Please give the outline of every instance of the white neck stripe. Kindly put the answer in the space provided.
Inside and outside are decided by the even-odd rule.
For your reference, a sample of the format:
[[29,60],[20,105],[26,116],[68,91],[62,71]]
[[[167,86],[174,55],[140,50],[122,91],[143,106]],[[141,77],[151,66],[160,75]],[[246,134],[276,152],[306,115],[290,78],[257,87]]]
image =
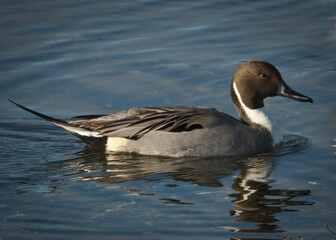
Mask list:
[[256,124],[260,125],[264,127],[269,131],[271,132],[272,130],[272,125],[269,119],[262,110],[258,109],[251,109],[246,106],[243,102],[240,95],[235,83],[234,81],[233,86],[233,87],[239,101],[239,102],[250,121]]

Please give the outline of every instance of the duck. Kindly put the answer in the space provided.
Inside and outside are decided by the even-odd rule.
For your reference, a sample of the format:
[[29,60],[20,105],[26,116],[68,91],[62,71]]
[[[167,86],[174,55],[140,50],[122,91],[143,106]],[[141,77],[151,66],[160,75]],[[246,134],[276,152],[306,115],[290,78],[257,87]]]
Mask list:
[[238,112],[239,118],[233,117],[215,108],[181,106],[171,107],[136,107],[116,113],[107,115],[92,115],[78,116],[73,120],[68,121],[52,117],[35,111],[10,100],[13,104],[66,130],[82,140],[90,147],[103,147],[108,153],[131,153],[143,155],[151,155],[171,157],[208,157],[231,156],[248,156],[258,154],[269,150],[282,141],[282,134],[276,126],[272,125],[270,118],[264,113],[264,100],[269,97],[279,96],[302,102],[308,102],[313,103],[313,99],[295,91],[288,86],[275,66],[265,61],[248,61],[239,66],[234,75],[231,83],[230,92],[232,101]]

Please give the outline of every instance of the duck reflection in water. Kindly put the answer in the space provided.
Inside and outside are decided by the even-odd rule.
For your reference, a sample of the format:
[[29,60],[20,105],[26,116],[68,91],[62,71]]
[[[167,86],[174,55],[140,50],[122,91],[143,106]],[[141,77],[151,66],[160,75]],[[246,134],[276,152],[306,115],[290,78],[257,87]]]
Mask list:
[[[170,178],[176,181],[189,182],[200,186],[213,187],[223,187],[221,180],[227,177],[239,175],[235,179],[232,184],[232,189],[235,193],[228,193],[232,201],[235,205],[235,209],[227,210],[231,216],[235,217],[237,222],[249,224],[242,224],[250,227],[253,223],[253,228],[235,228],[231,231],[244,232],[267,233],[273,233],[285,231],[274,223],[280,221],[276,218],[276,214],[282,212],[292,212],[299,211],[292,206],[297,206],[312,205],[312,202],[301,201],[295,200],[295,197],[310,195],[310,190],[297,190],[273,189],[269,184],[275,181],[270,178],[271,172],[275,167],[277,160],[280,156],[297,151],[305,147],[308,143],[302,141],[305,139],[296,139],[290,136],[285,144],[277,153],[277,150],[267,154],[246,158],[241,158],[233,157],[204,159],[196,158],[170,158],[134,155],[128,154],[115,154],[100,152],[95,152],[83,153],[82,157],[66,161],[66,168],[70,168],[75,170],[79,181],[94,181],[106,184],[117,184],[140,180],[151,182]],[[172,204],[197,205],[192,199],[185,200],[164,198],[158,198],[165,203]],[[148,195],[155,196],[155,193],[149,193],[141,194],[141,190],[119,187],[124,190],[139,193],[139,195]],[[167,184],[166,187],[176,187],[179,185],[173,186]]]
[[250,158],[247,163],[247,166],[242,166],[240,177],[236,178],[232,185],[232,189],[239,193],[229,194],[230,197],[234,198],[233,202],[235,203],[236,209],[230,211],[230,215],[237,218],[237,222],[256,223],[256,228],[246,229],[239,229],[238,232],[259,233],[269,233],[284,232],[274,223],[280,221],[274,216],[278,213],[283,212],[294,212],[299,211],[292,208],[288,210],[286,207],[300,206],[307,205],[311,205],[314,203],[303,201],[297,201],[292,199],[296,197],[310,195],[311,191],[309,190],[295,190],[273,189],[268,185],[275,180],[270,179],[269,176],[274,165],[274,161],[261,158]]

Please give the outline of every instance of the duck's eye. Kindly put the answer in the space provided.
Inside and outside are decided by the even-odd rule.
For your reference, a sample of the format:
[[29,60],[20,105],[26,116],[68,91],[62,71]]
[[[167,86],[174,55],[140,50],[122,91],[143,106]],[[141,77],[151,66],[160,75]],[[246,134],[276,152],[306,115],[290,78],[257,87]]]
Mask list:
[[263,78],[267,78],[268,76],[268,74],[264,73],[260,73],[260,76]]

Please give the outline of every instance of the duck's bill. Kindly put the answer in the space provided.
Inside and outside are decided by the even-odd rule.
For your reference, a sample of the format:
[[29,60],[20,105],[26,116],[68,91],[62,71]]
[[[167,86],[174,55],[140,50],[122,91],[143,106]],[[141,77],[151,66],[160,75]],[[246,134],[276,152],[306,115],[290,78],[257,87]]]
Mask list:
[[304,102],[309,102],[313,103],[313,99],[295,91],[288,86],[287,84],[283,83],[281,90],[277,95],[280,96],[292,99],[297,101]]

